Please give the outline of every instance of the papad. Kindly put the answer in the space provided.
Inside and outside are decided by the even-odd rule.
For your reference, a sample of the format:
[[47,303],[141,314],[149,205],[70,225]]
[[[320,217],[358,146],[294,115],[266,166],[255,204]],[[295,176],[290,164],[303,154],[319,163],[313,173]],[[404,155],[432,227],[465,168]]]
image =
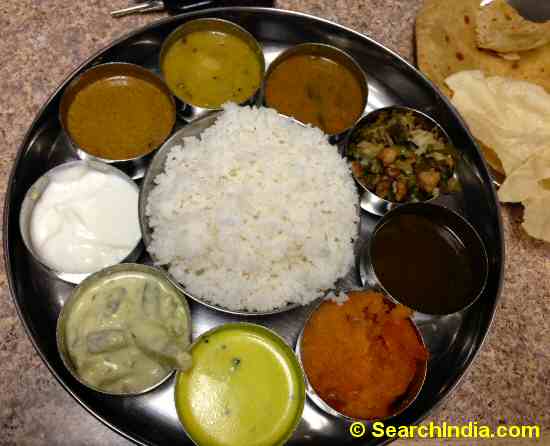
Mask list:
[[550,140],[550,95],[540,86],[523,81],[494,76],[487,76],[479,70],[457,72],[445,80],[453,92],[451,101],[463,117],[475,137],[485,145],[492,148],[499,157],[506,175],[510,175],[534,154],[548,147]]

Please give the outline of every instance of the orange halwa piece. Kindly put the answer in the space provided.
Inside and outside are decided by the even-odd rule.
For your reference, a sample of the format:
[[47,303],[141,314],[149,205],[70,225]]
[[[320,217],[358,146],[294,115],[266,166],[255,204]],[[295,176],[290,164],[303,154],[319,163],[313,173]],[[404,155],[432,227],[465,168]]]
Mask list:
[[395,409],[395,405],[406,393],[420,366],[427,360],[428,354],[418,337],[416,331],[409,318],[411,311],[400,305],[396,306],[385,300],[382,294],[371,292],[351,292],[343,306],[327,301],[313,314],[304,331],[302,342],[302,356],[304,367],[310,383],[321,398],[338,411],[353,418],[368,419],[382,418],[391,415]]

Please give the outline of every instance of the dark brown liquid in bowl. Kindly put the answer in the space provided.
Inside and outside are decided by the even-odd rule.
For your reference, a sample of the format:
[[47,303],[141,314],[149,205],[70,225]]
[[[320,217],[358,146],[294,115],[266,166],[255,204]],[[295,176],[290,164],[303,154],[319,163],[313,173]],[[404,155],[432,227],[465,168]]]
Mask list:
[[476,253],[469,251],[461,240],[448,228],[433,222],[426,216],[403,214],[391,219],[377,231],[372,247],[372,261],[375,272],[380,282],[395,299],[414,310],[431,314],[447,314],[455,312],[467,306],[477,295],[482,284],[485,271],[481,259],[475,259]]

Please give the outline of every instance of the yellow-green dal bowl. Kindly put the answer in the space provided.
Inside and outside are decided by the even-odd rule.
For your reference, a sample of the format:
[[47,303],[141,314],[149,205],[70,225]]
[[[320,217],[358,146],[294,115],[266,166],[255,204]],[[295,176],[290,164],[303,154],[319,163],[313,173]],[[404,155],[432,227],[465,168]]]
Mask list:
[[248,323],[224,324],[204,334],[195,341],[191,349],[193,365],[189,371],[178,374],[175,392],[177,412],[187,434],[198,446],[274,446],[284,444],[295,430],[301,418],[305,400],[305,384],[303,372],[293,351],[277,334],[261,326]]
[[224,103],[229,101],[241,104],[252,101],[261,86],[265,68],[265,60],[261,46],[249,32],[234,23],[225,20],[213,18],[205,18],[186,22],[171,33],[162,46],[159,63],[164,80],[174,95],[187,104],[210,110],[219,109]]

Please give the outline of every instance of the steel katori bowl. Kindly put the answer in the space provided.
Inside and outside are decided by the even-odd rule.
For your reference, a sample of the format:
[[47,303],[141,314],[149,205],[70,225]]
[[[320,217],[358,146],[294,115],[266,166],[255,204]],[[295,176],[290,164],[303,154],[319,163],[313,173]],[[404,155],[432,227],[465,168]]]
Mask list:
[[[67,162],[59,165],[49,170],[36,181],[28,190],[22,203],[19,218],[19,227],[23,242],[28,251],[37,263],[49,274],[69,283],[77,284],[96,271],[78,273],[62,271],[50,264],[41,257],[33,245],[30,228],[30,225],[34,208],[51,181],[52,176],[61,171],[81,165],[102,173],[114,175],[122,179],[129,184],[139,195],[139,189],[136,183],[123,172],[111,165],[92,160],[77,160]],[[142,239],[139,238],[134,247],[127,253],[129,254],[116,263],[127,262],[132,262],[137,260],[143,251],[143,246]]]
[[72,310],[78,303],[81,296],[89,289],[94,287],[99,283],[111,280],[115,276],[121,273],[141,273],[153,277],[161,283],[172,289],[182,304],[185,312],[188,331],[188,343],[191,344],[191,316],[189,306],[185,298],[179,290],[170,279],[163,271],[155,267],[134,263],[124,263],[111,266],[103,269],[89,276],[76,287],[65,302],[58,317],[56,327],[56,342],[59,355],[65,367],[76,380],[84,386],[96,392],[107,395],[122,396],[134,396],[146,393],[158,387],[169,379],[175,373],[175,369],[171,369],[158,381],[149,387],[133,392],[110,392],[94,385],[86,381],[79,375],[76,367],[71,357],[66,340],[66,326]]
[[[305,330],[313,316],[328,299],[324,298],[314,305],[307,318],[298,336],[295,347],[295,351],[301,366],[304,371],[306,383],[306,393],[313,403],[324,412],[339,419],[354,422],[362,422],[366,424],[370,424],[376,421],[386,421],[399,415],[412,405],[419,395],[426,379],[429,358],[417,365],[417,368],[413,378],[406,391],[394,404],[394,410],[390,415],[381,418],[363,419],[351,417],[339,411],[327,403],[317,392],[309,380],[303,361],[303,357],[302,344]],[[409,321],[414,329],[418,339],[424,349],[428,351],[423,335],[413,318],[409,316]],[[338,291],[338,296],[356,291],[368,291],[368,287],[364,289],[343,289]],[[384,299],[392,304],[396,304],[388,295],[384,295]]]
[[[361,249],[357,261],[361,284],[383,291],[391,301],[407,306],[421,315],[444,316],[466,311],[480,298],[484,291],[488,280],[489,262],[486,248],[479,234],[469,222],[456,212],[446,207],[431,203],[423,202],[404,204],[391,210],[380,219],[366,242]],[[435,224],[433,229],[457,248],[455,255],[463,257],[472,272],[472,291],[461,296],[461,300],[451,307],[451,311],[427,311],[427,306],[421,306],[416,302],[409,301],[406,296],[398,295],[382,281],[376,271],[376,260],[373,255],[373,246],[379,233],[396,218],[405,215],[420,216]],[[422,265],[422,253],[418,251],[418,262]],[[399,253],[390,253],[390,254],[398,257]],[[449,296],[440,296],[442,300]],[[439,261],[446,261],[442,257]],[[431,274],[427,270],[425,274]]]
[[[158,260],[155,255],[147,249],[151,244],[153,236],[153,230],[149,223],[150,218],[147,214],[147,203],[152,189],[156,186],[155,179],[164,172],[166,162],[173,147],[180,145],[184,145],[184,139],[190,137],[199,137],[203,131],[215,123],[216,120],[224,111],[217,111],[209,114],[195,120],[174,133],[156,153],[147,171],[140,190],[139,201],[139,218],[144,245],[155,264]],[[184,284],[178,282],[177,279],[173,278],[174,282],[187,297],[211,309],[232,315],[250,317],[271,315],[286,312],[302,306],[300,303],[290,303],[274,309],[266,311],[233,310],[211,302],[206,298],[195,295],[188,290]],[[295,123],[301,126],[305,125],[294,118],[285,116],[280,114],[285,119]],[[158,265],[162,268],[169,274],[169,265]]]
[[[286,364],[287,369],[285,374],[294,376],[296,382],[290,398],[297,402],[297,406],[293,414],[293,421],[281,435],[274,444],[281,446],[288,441],[299,427],[304,409],[306,398],[306,389],[304,371],[292,348],[279,333],[265,326],[248,322],[226,322],[203,333],[193,341],[189,349],[192,356],[195,349],[200,348],[202,344],[209,343],[209,339],[221,332],[238,330],[252,335],[258,342],[268,346],[270,350]],[[189,418],[186,414],[179,396],[180,392],[179,388],[184,387],[183,381],[187,372],[177,372],[176,383],[174,390],[174,398],[179,420],[184,430],[188,436],[195,444],[200,445],[192,429],[185,420]],[[231,381],[225,383],[228,389],[231,385]],[[227,345],[227,351],[231,351],[231,347]],[[272,389],[275,393],[278,389]],[[278,346],[280,351],[275,350]],[[252,368],[256,364],[251,364]]]
[[192,99],[178,94],[175,90],[166,80],[167,77],[164,62],[167,54],[176,41],[192,33],[201,31],[220,32],[229,34],[238,38],[247,44],[257,58],[260,65],[260,83],[247,99],[238,105],[256,104],[263,81],[265,69],[265,60],[264,53],[260,44],[253,35],[242,27],[228,20],[216,18],[201,18],[184,23],[171,32],[167,38],[163,42],[159,56],[159,65],[164,80],[167,86],[175,97],[183,104],[183,109],[178,113],[181,118],[188,122],[191,122],[213,112],[222,110],[222,104],[217,107],[206,107],[195,104]]
[[[399,105],[394,105],[373,110],[360,119],[346,137],[343,147],[343,155],[348,158],[351,147],[355,142],[358,135],[363,128],[370,126],[383,114],[402,113],[400,114],[412,113],[422,124],[427,129],[434,129],[443,137],[452,156],[455,162],[455,168],[453,177],[458,181],[457,169],[457,165],[461,160],[461,156],[451,143],[451,140],[447,133],[440,124],[424,112],[410,107]],[[387,212],[408,202],[399,202],[391,201],[381,197],[369,189],[357,175],[352,171],[353,176],[363,192],[361,199],[361,207],[368,212],[375,215],[382,216]],[[432,202],[438,199],[438,195],[422,202]]]
[[[366,73],[350,54],[341,49],[334,46],[322,43],[313,43],[310,42],[298,44],[287,49],[280,54],[271,62],[265,75],[261,93],[261,101],[265,106],[276,108],[267,101],[266,94],[266,87],[275,69],[290,58],[299,55],[304,55],[308,56],[328,59],[342,65],[349,71],[359,84],[361,91],[361,111],[349,125],[338,132],[333,134],[329,134],[330,140],[335,143],[342,140],[347,131],[351,129],[363,113],[367,105],[369,92],[368,81]],[[304,122],[304,124],[310,125],[310,123]],[[295,116],[290,116],[298,120]],[[282,115],[284,113],[278,110]]]
[[[171,134],[176,121],[176,108],[175,101],[168,87],[163,80],[151,71],[141,66],[124,62],[110,62],[93,66],[76,77],[65,87],[60,101],[59,112],[59,120],[66,140],[69,146],[78,158],[86,160],[100,161],[104,163],[113,165],[128,174],[131,178],[136,179],[143,177],[148,164],[153,154]],[[169,131],[164,135],[160,144],[149,148],[146,152],[131,158],[121,159],[104,158],[94,155],[85,147],[78,144],[71,133],[69,127],[69,111],[78,94],[95,82],[106,79],[123,79],[127,77],[133,77],[146,82],[157,89],[168,101],[170,105],[170,114]]]

